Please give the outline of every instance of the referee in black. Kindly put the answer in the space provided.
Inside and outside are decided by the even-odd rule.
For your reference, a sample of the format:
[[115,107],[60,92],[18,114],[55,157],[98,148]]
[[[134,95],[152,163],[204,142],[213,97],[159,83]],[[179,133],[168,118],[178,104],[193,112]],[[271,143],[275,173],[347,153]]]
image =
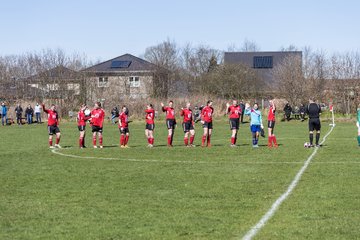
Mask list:
[[309,133],[310,147],[313,147],[313,141],[314,129],[316,132],[316,147],[320,147],[319,143],[320,137],[320,132],[321,126],[320,119],[321,109],[320,105],[316,104],[314,101],[314,99],[309,99],[309,103],[307,107],[306,108],[306,113],[308,114],[309,118]]

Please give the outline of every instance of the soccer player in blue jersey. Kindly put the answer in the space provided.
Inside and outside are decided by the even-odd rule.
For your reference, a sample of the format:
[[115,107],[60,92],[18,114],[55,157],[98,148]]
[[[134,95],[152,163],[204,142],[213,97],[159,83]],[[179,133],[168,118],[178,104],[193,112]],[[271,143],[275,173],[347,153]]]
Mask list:
[[245,107],[245,111],[244,114],[250,116],[251,120],[250,124],[250,128],[252,135],[252,143],[254,148],[257,148],[258,146],[258,142],[260,133],[263,128],[261,110],[260,112],[259,107],[257,103],[256,102],[253,106],[253,108],[251,108],[249,103],[246,103]]

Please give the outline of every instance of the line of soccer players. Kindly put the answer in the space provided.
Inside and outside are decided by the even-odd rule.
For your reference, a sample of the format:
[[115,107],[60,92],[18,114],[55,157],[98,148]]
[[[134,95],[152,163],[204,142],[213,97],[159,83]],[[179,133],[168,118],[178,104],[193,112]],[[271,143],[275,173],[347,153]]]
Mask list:
[[[237,136],[240,124],[242,114],[250,116],[250,128],[252,135],[252,143],[253,147],[258,147],[259,134],[263,134],[262,114],[256,102],[251,109],[248,103],[245,106],[245,111],[243,112],[237,101],[233,100],[232,105],[226,103],[226,114],[229,115],[229,122],[231,131],[230,146],[236,147]],[[101,102],[96,102],[91,112],[84,103],[78,112],[77,119],[78,128],[80,133],[79,138],[79,148],[85,148],[85,130],[87,121],[89,121],[92,129],[92,139],[93,147],[97,149],[97,137],[99,142],[99,147],[103,149],[103,124],[105,117],[105,112],[101,107]],[[203,132],[201,144],[202,147],[211,147],[211,138],[213,126],[213,116],[214,112],[213,103],[210,99],[205,106],[201,108],[200,120],[203,128]],[[195,135],[195,123],[194,114],[191,108],[189,101],[184,108],[181,108],[180,115],[183,119],[182,125],[184,133],[184,144],[188,147],[195,147],[194,143]],[[51,105],[50,109],[46,109],[43,103],[43,111],[48,114],[48,122],[49,144],[50,148],[61,148],[59,144],[60,140],[59,119],[55,105]],[[129,126],[129,112],[127,107],[123,106],[119,117],[118,126],[120,133],[120,148],[128,148],[128,143],[130,135]],[[166,113],[166,125],[168,130],[167,143],[167,147],[172,147],[176,122],[174,105],[173,101],[169,101],[167,107],[161,102],[162,111]],[[148,147],[154,147],[154,133],[155,125],[154,121],[155,115],[155,111],[152,104],[148,104],[145,111],[145,118],[146,124],[145,129],[145,133],[148,143]],[[270,106],[268,116],[268,147],[278,147],[274,133],[276,108],[274,103],[270,100]],[[56,142],[53,147],[53,135],[56,135]]]

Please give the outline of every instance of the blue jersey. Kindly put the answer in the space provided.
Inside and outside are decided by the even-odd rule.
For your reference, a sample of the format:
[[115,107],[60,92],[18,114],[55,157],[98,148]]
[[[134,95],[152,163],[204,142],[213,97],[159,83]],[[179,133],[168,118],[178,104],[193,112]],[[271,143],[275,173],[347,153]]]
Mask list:
[[259,110],[257,110],[249,108],[247,109],[245,109],[245,115],[249,115],[251,119],[250,125],[262,125],[262,120],[261,111]]

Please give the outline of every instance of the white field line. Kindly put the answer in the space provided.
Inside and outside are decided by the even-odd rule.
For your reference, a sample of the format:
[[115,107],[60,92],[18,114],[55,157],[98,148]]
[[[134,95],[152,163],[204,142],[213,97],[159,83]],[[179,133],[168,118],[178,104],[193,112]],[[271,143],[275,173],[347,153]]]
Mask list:
[[58,149],[52,149],[51,152],[58,155],[71,158],[84,159],[106,160],[120,161],[139,162],[143,162],[164,163],[171,163],[192,164],[222,164],[226,163],[231,164],[252,164],[257,165],[278,164],[301,164],[304,162],[237,162],[215,161],[199,161],[193,160],[189,161],[175,160],[166,160],[146,159],[124,158],[101,157],[84,156],[80,156],[71,154],[67,154],[59,152],[58,153]]
[[[271,217],[275,214],[279,207],[289,196],[295,188],[300,180],[303,174],[314,157],[318,151],[318,148],[314,148],[313,152],[308,158],[305,162],[303,166],[296,175],[295,177],[285,192],[273,203],[271,207],[261,219],[241,238],[244,240],[251,240],[266,224]],[[330,130],[328,132],[323,138],[322,142],[319,144],[323,144],[326,140],[326,139],[334,129],[333,125]]]

